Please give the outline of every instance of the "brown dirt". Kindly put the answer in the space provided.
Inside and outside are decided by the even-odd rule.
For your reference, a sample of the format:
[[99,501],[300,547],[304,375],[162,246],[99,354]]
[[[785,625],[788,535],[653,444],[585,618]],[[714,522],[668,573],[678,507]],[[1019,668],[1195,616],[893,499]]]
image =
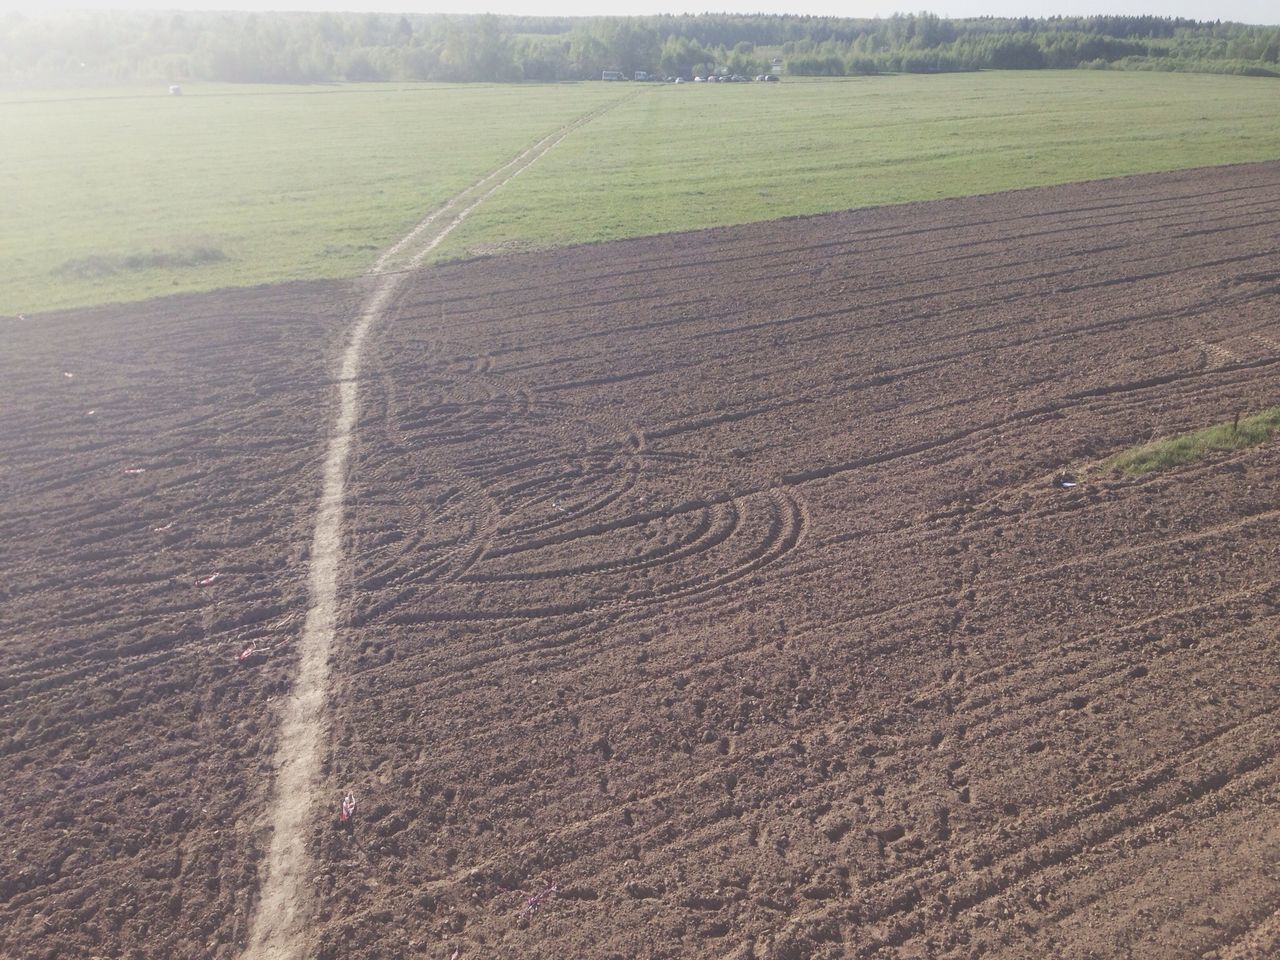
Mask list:
[[[277,706],[294,677],[294,647],[306,605],[307,558],[333,380],[329,351],[356,302],[346,284],[302,284],[212,296],[194,296],[3,323],[0,396],[0,777],[6,788],[0,819],[0,956],[25,960],[82,957],[229,957],[245,936],[256,891]],[[236,655],[253,643],[275,649],[242,667]]]
[[[1104,476],[1063,491],[1052,480],[1139,441],[1277,403],[1280,369],[1276,235],[1280,165],[1267,163],[915,205],[453,265],[417,274],[369,341],[348,502],[346,609],[332,663],[329,810],[312,829],[318,913],[307,950],[317,958],[464,957],[1268,957],[1277,949],[1280,878],[1275,642],[1280,615],[1280,447],[1267,446],[1136,481]],[[262,838],[273,694],[288,688],[289,656],[236,670],[234,650],[301,605],[330,385],[324,360],[352,293],[336,284],[175,301],[60,320],[65,336],[21,334],[4,369],[3,644],[0,773],[10,787],[0,897],[0,955],[226,956],[243,943]],[[120,426],[99,435],[78,415],[98,379]],[[344,789],[361,800],[353,831],[332,823]],[[182,539],[152,531],[172,517],[198,528]],[[205,589],[187,581],[211,569],[226,578]]]

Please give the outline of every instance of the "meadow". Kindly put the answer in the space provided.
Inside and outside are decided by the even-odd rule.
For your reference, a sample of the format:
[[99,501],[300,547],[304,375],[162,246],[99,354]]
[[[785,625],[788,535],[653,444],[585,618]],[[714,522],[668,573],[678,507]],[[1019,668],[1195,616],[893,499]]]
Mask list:
[[164,87],[97,92],[12,92],[0,98],[0,192],[0,315],[137,299],[173,292],[358,274],[425,214],[542,135],[623,92],[600,83],[573,85],[430,85],[196,86],[173,98]]
[[1092,179],[1280,157],[1280,87],[1273,81],[1221,76],[1090,72],[1006,72],[912,75],[741,85],[686,85],[662,88],[596,120],[527,173],[516,189],[499,193],[444,245],[441,256],[491,248],[499,244],[541,246],[752,222],[852,208],[977,194]]
[[0,315],[142,298],[164,293],[358,274],[424,214],[544,134],[609,102],[618,105],[575,132],[534,167],[490,198],[435,252],[438,259],[756,221],[856,207],[974,194],[1111,176],[1280,157],[1280,102],[1275,81],[1230,76],[1036,71],[887,76],[773,84],[640,86],[636,84],[195,86],[174,98],[161,89],[78,92],[11,92],[0,96],[0,185],[9,201],[0,210]]

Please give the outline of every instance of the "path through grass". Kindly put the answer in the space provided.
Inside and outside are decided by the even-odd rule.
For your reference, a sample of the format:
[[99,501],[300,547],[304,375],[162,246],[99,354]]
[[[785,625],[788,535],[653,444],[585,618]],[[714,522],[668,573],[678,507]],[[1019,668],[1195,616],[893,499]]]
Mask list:
[[314,87],[194,86],[171,98],[165,88],[38,96],[16,92],[0,96],[0,257],[0,314],[150,297],[159,294],[284,280],[359,274],[426,213],[558,126],[628,91],[600,83],[564,85],[318,85]]

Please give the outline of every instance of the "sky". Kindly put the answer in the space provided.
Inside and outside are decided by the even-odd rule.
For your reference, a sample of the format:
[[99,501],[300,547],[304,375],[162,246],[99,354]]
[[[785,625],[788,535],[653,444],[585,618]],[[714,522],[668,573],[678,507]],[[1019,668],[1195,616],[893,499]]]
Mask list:
[[1229,20],[1259,24],[1280,24],[1280,0],[931,0],[708,0],[618,0],[607,4],[594,0],[0,0],[0,12],[17,9],[29,12],[52,9],[241,10],[303,10],[474,13],[488,12],[509,14],[586,16],[716,12],[805,14],[859,17],[889,16],[894,13],[926,10],[945,17],[1086,15],[1097,14],[1148,14],[1207,20]]

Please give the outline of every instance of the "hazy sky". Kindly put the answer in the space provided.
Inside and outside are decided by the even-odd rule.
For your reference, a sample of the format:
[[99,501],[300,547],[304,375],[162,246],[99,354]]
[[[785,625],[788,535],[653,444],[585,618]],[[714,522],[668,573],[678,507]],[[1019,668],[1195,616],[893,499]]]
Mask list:
[[589,16],[661,13],[695,13],[708,11],[789,13],[863,17],[887,16],[897,11],[908,12],[925,9],[946,17],[995,16],[1031,16],[1107,14],[1149,14],[1209,20],[1219,19],[1262,24],[1280,24],[1280,0],[932,0],[701,0],[621,0],[606,5],[588,0],[381,0],[69,0],[0,0],[0,12],[13,9],[130,9],[331,10],[478,13],[482,12]]

